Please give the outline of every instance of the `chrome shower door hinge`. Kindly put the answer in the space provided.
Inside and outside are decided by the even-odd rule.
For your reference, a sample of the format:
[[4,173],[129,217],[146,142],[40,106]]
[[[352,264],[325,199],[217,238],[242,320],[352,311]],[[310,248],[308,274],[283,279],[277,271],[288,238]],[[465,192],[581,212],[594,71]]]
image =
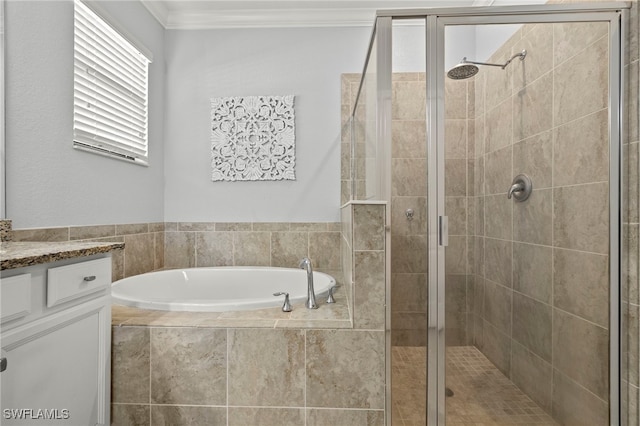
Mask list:
[[447,247],[448,245],[449,232],[448,225],[448,216],[438,216],[438,241],[440,246]]

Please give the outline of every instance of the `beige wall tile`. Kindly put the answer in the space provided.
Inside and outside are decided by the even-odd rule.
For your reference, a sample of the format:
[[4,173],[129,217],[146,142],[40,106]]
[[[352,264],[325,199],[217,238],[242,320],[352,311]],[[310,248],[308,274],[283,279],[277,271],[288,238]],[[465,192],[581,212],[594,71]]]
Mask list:
[[69,228],[69,239],[71,240],[88,239],[115,236],[115,225],[95,225],[91,226],[75,226]]
[[515,141],[519,141],[551,129],[553,125],[553,112],[551,108],[553,97],[553,93],[554,74],[548,73],[518,91],[514,99],[513,109],[514,113],[514,124],[513,135]]
[[537,245],[518,243],[513,243],[513,288],[517,291],[548,304],[552,303],[553,248],[547,247]]
[[157,404],[216,405],[226,405],[227,399],[227,341],[226,330],[222,329],[196,328],[153,328],[151,332],[151,402]]
[[195,266],[195,233],[191,232],[167,232],[165,235],[165,259],[164,263],[166,268],[186,268]]
[[254,407],[229,407],[229,417],[228,426],[245,426],[249,425],[256,426],[296,426],[305,424],[305,414],[304,409],[294,408],[286,408],[282,407],[276,408]]
[[363,329],[379,329],[384,330],[385,322],[385,255],[384,251],[356,251],[354,259],[354,275],[356,284],[354,288],[354,301],[353,305],[354,317],[354,328]]
[[426,87],[424,81],[398,81],[392,83],[392,119],[397,120],[422,120],[426,115]]
[[554,249],[554,306],[607,328],[609,324],[609,277],[608,256],[570,250]]
[[485,278],[506,287],[512,287],[512,241],[507,241],[488,238],[485,241],[484,257]]
[[227,266],[233,266],[233,232],[195,232],[196,254],[196,267]]
[[554,245],[559,247],[606,254],[608,249],[609,215],[608,206],[609,200],[608,182],[565,187],[554,188],[554,209]]
[[[467,190],[466,185],[467,181],[466,177],[467,161],[458,159],[445,160],[445,193],[449,196],[467,196]],[[408,195],[422,195],[426,194],[426,185],[423,191],[412,194],[405,194]],[[424,176],[424,172],[421,174],[413,175],[412,179],[416,180],[416,176]],[[427,180],[422,177],[420,179],[424,184]],[[406,195],[398,193],[395,195]]]
[[385,205],[353,205],[353,246],[354,250],[383,250],[385,242],[385,232],[384,228],[385,222]]
[[306,360],[307,370],[306,389],[307,405],[313,407],[384,409],[384,331],[306,330],[307,340]]
[[512,348],[511,380],[517,386],[543,409],[550,413],[552,401],[552,384],[553,372],[551,364],[537,356],[518,343],[514,342]]
[[305,257],[309,257],[309,244],[308,233],[302,232],[273,232],[271,235],[271,266],[295,268],[299,264],[301,259]]
[[[406,197],[397,197],[393,196],[391,202],[391,225],[394,235],[424,235],[427,231],[427,209],[426,196],[420,197],[416,196]],[[412,209],[414,213],[413,219],[409,221],[406,215],[407,209]]]
[[506,193],[488,196],[485,197],[484,219],[485,225],[485,234],[487,237],[511,240],[513,236],[512,221],[513,200],[507,198]]
[[586,426],[597,426],[609,424],[609,408],[607,403],[590,392],[560,372],[554,369],[553,383],[552,416],[559,422],[566,424]]
[[305,402],[304,397],[304,355],[305,351],[304,332],[300,330],[235,329],[229,330],[228,393],[228,404],[234,406],[304,406]]
[[509,146],[487,154],[485,162],[485,188],[486,194],[506,194],[510,187],[514,176],[512,174],[512,147]]
[[[468,197],[445,197],[445,213],[448,217],[449,221],[449,235],[467,235],[467,203]],[[421,220],[426,223],[426,216]],[[426,208],[426,202],[425,204],[425,210]],[[419,221],[422,218],[418,218]]]
[[423,116],[422,119],[414,120],[392,120],[392,158],[426,158],[426,122]]
[[505,335],[510,336],[512,329],[511,317],[512,309],[512,293],[510,289],[490,281],[485,281],[484,292],[484,318],[494,327]]
[[384,426],[384,411],[380,410],[351,410],[329,409],[320,409],[314,408],[312,409],[307,409],[307,426],[335,426],[339,425],[360,426]]
[[552,131],[547,131],[523,140],[514,144],[513,151],[513,173],[514,177],[519,174],[526,174],[531,178],[534,190],[551,187],[552,185],[552,170],[553,162],[552,151],[553,147],[552,142]]
[[128,404],[111,404],[111,425],[116,426],[150,426],[151,423],[150,418],[150,405]]
[[155,262],[155,240],[152,234],[148,233],[144,234],[125,235],[125,276],[127,277],[144,273],[154,270]]
[[[391,163],[392,171],[392,176],[391,189],[392,195],[401,196],[424,196],[426,193],[426,179],[424,178],[426,171],[426,159],[392,159]],[[460,160],[449,160],[452,161],[462,161]]]
[[559,370],[602,399],[607,399],[609,380],[608,376],[609,351],[607,330],[594,324],[554,308],[553,319],[553,364],[555,369]]
[[393,312],[426,312],[428,300],[427,278],[426,274],[402,273],[395,273],[391,275],[392,285],[392,291],[391,300]]
[[[468,248],[466,236],[449,236],[449,244],[445,250],[445,274],[466,274],[469,267],[467,253]],[[414,271],[413,272],[427,272],[427,265],[425,264],[424,270]],[[418,254],[424,257],[427,252],[426,249]]]
[[512,144],[513,126],[513,108],[512,99],[509,97],[494,108],[487,111],[484,130],[485,134],[484,144],[486,153],[488,153],[499,150]]
[[[149,329],[145,327],[112,327],[112,345],[111,398],[112,402],[149,404],[149,390],[150,336]],[[137,410],[130,415],[137,414]]]
[[484,321],[483,325],[482,338],[483,341],[481,347],[483,352],[492,363],[504,374],[508,377],[511,369],[511,347],[512,341],[509,336],[502,333],[488,322]]
[[548,362],[552,362],[552,307],[521,294],[513,292],[513,326],[512,333],[513,339],[521,344],[529,350]]
[[425,256],[427,245],[426,236],[391,236],[391,249],[392,253],[391,266],[391,270],[398,273],[427,273],[427,260]]
[[154,426],[178,426],[201,425],[222,425],[227,423],[227,411],[226,407],[180,406],[155,405],[151,405],[151,421]]
[[514,91],[518,91],[522,88],[533,82],[541,76],[551,70],[553,66],[553,49],[554,45],[552,24],[534,24],[522,39],[514,44],[513,54],[526,50],[526,57],[522,63],[519,72],[514,72]]
[[61,227],[59,228],[47,228],[25,229],[14,229],[12,232],[12,241],[29,241],[52,242],[69,241],[69,227]]
[[608,33],[608,25],[604,22],[597,23],[593,22],[575,23],[568,22],[553,24],[554,47],[554,60],[556,64],[560,64],[566,61],[575,55],[582,54],[584,49],[603,37]]
[[467,159],[467,120],[463,119],[445,119],[445,158],[452,159]]
[[[608,61],[602,58],[608,58],[608,37],[603,37],[595,43],[570,60],[559,65],[554,69],[553,84],[554,99],[553,100],[555,125],[563,124],[607,107],[608,101]],[[589,90],[584,90],[584,81],[589,81]],[[581,93],[580,101],[576,103],[576,93]]]
[[559,127],[554,132],[554,168],[553,173],[555,186],[564,186],[585,183],[607,181],[609,177],[609,159],[608,110],[605,109],[581,118]]
[[552,245],[552,239],[553,223],[552,206],[553,194],[551,189],[540,189],[532,192],[529,198],[522,202],[513,202],[514,240],[524,242],[543,245]]
[[271,242],[270,233],[264,232],[235,232],[233,235],[233,248],[234,264],[237,266],[269,266],[271,262],[271,250],[270,246]]
[[138,234],[149,233],[149,225],[146,223],[139,223],[135,224],[116,224],[115,235],[119,235]]
[[340,234],[337,232],[309,232],[309,255],[314,263],[315,268],[320,269],[340,269],[341,265],[341,258],[340,253],[337,249],[340,245]]

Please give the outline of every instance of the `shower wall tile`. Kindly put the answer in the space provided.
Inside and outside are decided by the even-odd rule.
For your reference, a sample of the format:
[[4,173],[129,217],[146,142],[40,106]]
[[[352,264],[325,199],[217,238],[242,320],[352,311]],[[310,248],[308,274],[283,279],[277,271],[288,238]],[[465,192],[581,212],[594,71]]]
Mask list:
[[228,426],[244,426],[248,425],[263,426],[281,425],[284,426],[295,426],[305,424],[305,410],[298,408],[276,408],[254,407],[229,407],[228,418]]
[[384,409],[385,355],[384,344],[384,331],[306,330],[307,405],[313,407],[349,408]]
[[426,124],[424,117],[420,120],[394,120],[392,123],[392,158],[426,158],[426,139]]
[[485,228],[485,235],[488,237],[509,240],[513,239],[512,220],[512,207],[513,201],[508,199],[506,193],[497,195],[485,196],[485,210],[484,214]]
[[111,388],[111,402],[116,403],[120,402],[149,404],[149,382],[150,336],[149,329],[145,327],[112,327],[112,349]]
[[596,113],[591,114],[559,127],[554,132],[554,168],[553,173],[555,186],[562,186],[586,183],[607,181],[609,176],[608,110],[604,109]]
[[485,278],[506,287],[512,287],[512,242],[490,238],[486,238],[484,252]]
[[391,249],[393,254],[391,261],[391,270],[397,273],[427,273],[427,262],[425,254],[427,249],[427,240],[426,236],[395,236],[391,235]]
[[378,251],[356,251],[354,258],[354,277],[357,283],[354,293],[354,301],[353,305],[354,317],[354,329],[377,329],[384,330],[385,324],[385,296],[386,292],[385,281],[385,253],[383,249]]
[[554,306],[607,328],[609,323],[609,305],[602,302],[609,299],[609,291],[608,256],[577,251],[560,249],[556,248],[554,252],[554,263],[553,267],[554,281]]
[[552,362],[552,307],[521,294],[513,292],[513,339],[529,350],[548,362]]
[[383,250],[385,246],[385,238],[384,221],[385,209],[383,205],[368,204],[366,205],[353,205],[353,246],[354,250]]
[[509,144],[509,146],[487,154],[485,165],[485,188],[486,194],[502,194],[507,192],[511,184],[513,178],[512,171],[512,148]]
[[547,131],[523,140],[514,144],[513,149],[513,172],[514,176],[518,174],[526,174],[531,178],[534,188],[537,189],[548,188],[552,186],[553,153],[552,136],[552,131]]
[[486,153],[492,152],[511,145],[512,141],[513,125],[513,107],[511,98],[508,98],[491,110],[487,111],[486,116],[484,142]]
[[462,80],[458,81],[449,79],[445,81],[444,89],[445,87],[445,117],[448,119],[467,119],[467,105],[468,101],[467,96],[467,80]]
[[[468,263],[467,252],[468,249],[467,244],[467,236],[449,236],[449,244],[446,248],[445,263],[445,274],[466,274],[469,267]],[[418,272],[426,272],[426,264],[423,271],[415,271]],[[423,258],[426,250],[422,252]]]
[[448,217],[449,223],[449,235],[458,235],[462,236],[467,235],[467,205],[468,197],[445,197],[445,213]]
[[554,309],[553,318],[553,365],[555,369],[559,370],[602,399],[606,399],[608,394],[608,367],[609,361],[608,354],[609,350],[607,330],[573,315],[564,312],[558,309]]
[[[427,232],[427,196],[421,197],[392,197],[391,208],[391,225],[394,235],[425,235]],[[409,221],[406,215],[407,209],[412,209],[414,213],[413,219]]]
[[552,392],[553,370],[550,362],[545,361],[523,346],[514,341],[512,348],[511,381],[517,386],[535,402],[547,412],[551,412],[552,398]]
[[562,424],[588,426],[597,426],[609,424],[609,408],[607,403],[590,392],[562,373],[554,369],[553,382],[553,389],[552,412],[553,418]]
[[350,410],[328,409],[314,409],[307,409],[307,426],[330,426],[334,425],[373,426],[384,426],[384,410]]
[[514,290],[540,301],[548,304],[552,304],[553,254],[553,249],[550,247],[520,243],[513,243],[513,286]]
[[512,292],[507,288],[487,280],[486,279],[484,289],[484,319],[499,331],[510,337],[512,330],[511,316],[512,310]]
[[445,158],[450,159],[467,159],[467,120],[461,119],[451,119],[447,118],[445,121]]
[[509,376],[511,368],[511,349],[512,341],[510,337],[502,333],[496,328],[488,322],[484,320],[483,325],[482,343],[481,348],[487,357],[504,375]]
[[[608,37],[603,37],[589,48],[574,56],[571,60],[561,64],[554,69],[553,84],[553,90],[554,96],[553,100],[555,125],[559,125],[600,110],[606,108],[608,103],[608,66],[601,66],[607,63],[608,53]],[[590,81],[589,90],[584,90],[584,81]],[[576,103],[576,93],[580,93],[580,101]]]
[[305,360],[304,333],[299,330],[237,329],[229,331],[228,336],[229,352],[228,379],[229,383],[228,392],[228,404],[234,406],[304,406],[304,364]]
[[426,116],[426,85],[424,81],[397,81],[392,83],[392,120],[423,120]]
[[549,24],[539,24],[531,26],[520,41],[514,44],[513,54],[519,53],[523,50],[526,50],[526,57],[519,71],[514,73],[514,91],[516,92],[533,82],[552,69],[553,65],[553,49],[554,45],[553,32],[549,30]]
[[157,404],[218,405],[226,405],[227,399],[227,334],[225,329],[191,328],[159,328],[151,330],[151,402]]
[[[450,159],[445,161],[445,193],[449,196],[466,196],[467,194],[466,181],[467,183],[466,177],[467,161],[459,159]],[[422,169],[422,174],[415,174],[414,176],[424,176],[424,168]],[[414,195],[421,195],[426,194],[426,184],[424,190],[424,191],[419,194]],[[426,179],[418,179],[422,182],[426,182]]]
[[562,63],[579,54],[583,54],[585,49],[608,34],[608,24],[605,22],[568,23],[563,23],[553,24],[554,50],[554,61],[557,65]]
[[551,73],[547,73],[518,91],[514,96],[513,112],[514,116],[514,128],[513,133],[515,142],[521,140],[551,129],[553,124],[553,119],[551,107],[553,100],[553,81],[554,75]]
[[466,275],[446,275],[445,304],[447,308],[445,314],[446,334],[447,346],[454,346],[465,345],[467,340],[467,300]]
[[151,405],[151,424],[155,426],[165,426],[210,425],[226,424],[227,420],[227,409],[223,407],[182,406],[168,405]]
[[391,298],[392,312],[419,312],[426,313],[428,300],[427,274],[401,273],[393,273],[391,279],[393,283],[394,287]]
[[125,404],[111,403],[111,425],[124,426],[151,426],[150,413],[150,407],[148,404],[144,405],[132,404]]
[[[485,111],[489,111],[506,99],[511,97],[512,93],[512,78],[513,72],[518,71],[521,66],[520,61],[515,61],[512,65],[504,69],[497,67],[483,67],[482,72],[486,77],[486,87],[491,89],[485,89]],[[496,50],[487,62],[498,63],[505,63],[511,56],[511,48],[515,42],[513,37]]]
[[555,188],[553,201],[554,209],[553,219],[554,223],[554,246],[605,254],[608,250],[609,213],[608,208],[609,194],[607,182],[574,186]]
[[[426,173],[426,159],[392,159],[391,164],[392,172],[391,194],[398,196],[424,196],[427,192],[427,183],[424,177]],[[448,160],[460,162],[461,160]],[[461,171],[464,173],[464,169]]]
[[552,217],[552,204],[553,196],[552,189],[540,189],[532,192],[529,198],[523,202],[513,203],[514,240],[536,244],[545,245],[551,245],[553,228]]

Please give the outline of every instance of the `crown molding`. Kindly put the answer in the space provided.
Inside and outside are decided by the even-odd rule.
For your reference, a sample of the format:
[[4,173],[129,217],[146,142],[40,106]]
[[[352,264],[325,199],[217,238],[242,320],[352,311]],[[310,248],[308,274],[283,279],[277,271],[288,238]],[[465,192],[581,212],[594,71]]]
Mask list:
[[160,24],[166,29],[169,16],[169,12],[164,3],[160,1],[154,0],[140,0],[143,5]]

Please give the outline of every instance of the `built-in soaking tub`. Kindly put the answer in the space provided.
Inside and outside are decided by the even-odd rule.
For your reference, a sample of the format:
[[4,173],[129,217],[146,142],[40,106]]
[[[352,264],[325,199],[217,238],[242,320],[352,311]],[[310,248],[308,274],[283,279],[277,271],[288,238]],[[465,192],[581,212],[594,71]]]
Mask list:
[[[284,296],[274,297],[273,293],[282,292],[289,293],[291,304],[305,301],[307,297],[307,274],[305,270],[299,269],[268,267],[208,267],[170,270],[147,273],[127,278],[114,282],[112,286],[112,303],[146,309],[172,311],[217,312],[248,310],[281,306],[284,300]],[[330,288],[336,284],[335,279],[329,275],[314,271],[313,276],[316,297],[327,295]]]

